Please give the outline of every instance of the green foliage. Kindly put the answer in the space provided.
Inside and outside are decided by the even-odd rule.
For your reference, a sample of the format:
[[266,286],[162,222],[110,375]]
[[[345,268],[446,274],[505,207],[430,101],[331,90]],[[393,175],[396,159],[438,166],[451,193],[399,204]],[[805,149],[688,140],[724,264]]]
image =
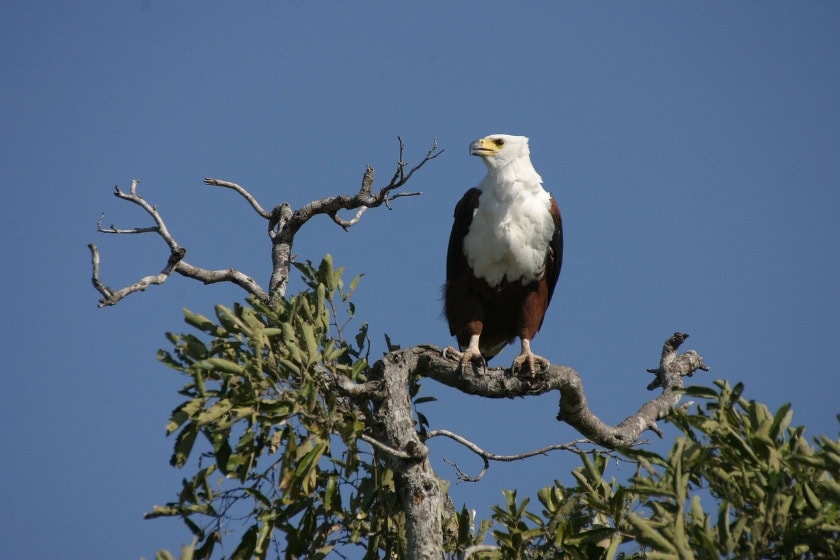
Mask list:
[[[363,457],[356,443],[364,428],[369,409],[349,402],[330,389],[330,380],[339,375],[362,381],[368,358],[367,326],[363,324],[349,341],[343,334],[355,310],[349,299],[359,278],[344,286],[341,269],[335,269],[328,255],[316,269],[311,263],[297,265],[307,289],[272,308],[253,299],[246,305],[216,306],[214,319],[184,310],[186,323],[203,334],[166,334],[175,349],[158,353],[161,361],[189,378],[180,393],[186,398],[173,412],[165,432],[176,435],[171,465],[181,468],[197,462],[196,474],[184,479],[178,500],[156,508],[146,517],[179,516],[197,538],[181,557],[210,558],[224,534],[242,534],[239,544],[227,550],[231,558],[266,558],[280,531],[285,557],[324,558],[334,547],[361,544],[367,549],[366,559],[400,554],[403,531],[391,472],[375,458]],[[195,456],[198,439],[206,440],[209,449]]]
[[[764,404],[741,398],[743,387],[718,382],[716,393],[704,388],[689,389],[688,394],[711,400],[694,414],[676,412],[671,416],[685,435],[678,439],[669,456],[647,464],[632,481],[632,490],[642,496],[642,502],[653,515],[647,516],[631,514],[632,533],[638,542],[656,550],[660,558],[840,558],[840,519],[840,483],[840,443],[825,436],[816,437],[816,449],[805,440],[803,427],[791,428],[792,412],[790,405],[784,405],[773,415]],[[706,514],[697,488],[707,491],[716,504],[716,512]],[[655,532],[665,537],[667,544],[653,545],[649,538]]]
[[637,471],[626,484],[604,480],[607,454],[580,455],[583,465],[572,472],[577,484],[565,489],[559,482],[537,493],[542,507],[540,515],[528,510],[528,499],[517,502],[515,491],[505,492],[505,506],[494,508],[493,520],[501,527],[492,533],[499,551],[479,554],[476,558],[583,558],[708,559],[730,558],[803,559],[840,557],[840,442],[825,436],[816,437],[814,448],[805,440],[803,427],[791,428],[792,412],[790,405],[784,405],[773,415],[764,404],[742,399],[743,386],[717,382],[715,388],[690,387],[688,394],[708,401],[691,413],[675,410],[670,418],[682,432],[667,457],[644,450],[622,450],[617,459],[637,461]]
[[[173,411],[165,432],[175,436],[171,464],[189,471],[176,500],[155,508],[146,517],[180,517],[195,537],[181,552],[181,559],[206,559],[223,548],[225,557],[239,559],[277,557],[319,559],[335,552],[364,559],[405,557],[405,520],[391,470],[377,457],[358,450],[357,441],[372,421],[370,403],[349,401],[333,389],[337,375],[361,382],[368,371],[369,343],[365,323],[351,337],[344,334],[356,311],[349,299],[360,278],[346,285],[328,255],[319,265],[296,264],[307,288],[272,307],[254,300],[231,307],[216,306],[213,319],[184,310],[191,333],[166,334],[174,349],[159,352],[159,360],[188,377],[181,404]],[[709,559],[730,558],[803,559],[840,557],[840,441],[822,435],[809,444],[801,427],[791,428],[792,410],[788,404],[772,414],[765,405],[741,398],[743,387],[718,382],[715,388],[690,387],[686,393],[705,402],[691,412],[674,411],[669,418],[681,432],[667,456],[639,449],[579,454],[581,466],[572,471],[573,484],[567,488],[559,482],[537,492],[539,508],[513,490],[504,492],[504,504],[493,508],[492,518],[475,525],[475,511],[450,509],[443,517],[445,552],[453,559],[472,546],[495,542],[493,550],[473,552],[472,559]],[[416,407],[435,398],[420,395],[420,377],[411,378],[405,391],[415,406],[416,430],[424,436],[430,422]],[[635,474],[622,483],[604,476],[610,460],[636,464]],[[386,336],[388,350],[399,348]],[[163,550],[156,557],[173,558]]]

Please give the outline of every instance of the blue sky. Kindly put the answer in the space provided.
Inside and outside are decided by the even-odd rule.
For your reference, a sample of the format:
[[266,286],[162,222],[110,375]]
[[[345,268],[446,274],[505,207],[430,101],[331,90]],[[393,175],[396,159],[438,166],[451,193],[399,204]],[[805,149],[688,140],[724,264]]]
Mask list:
[[[397,200],[392,209],[371,211],[348,234],[323,217],[304,227],[294,248],[300,259],[318,260],[327,251],[352,274],[365,273],[354,301],[381,351],[384,332],[401,345],[450,343],[439,302],[453,204],[485,171],[466,151],[469,141],[496,131],[530,136],[533,162],[565,213],[566,252],[561,279],[534,351],[581,372],[592,408],[605,420],[617,423],[648,398],[646,368],[656,365],[662,342],[677,329],[691,333],[689,341],[714,369],[697,382],[720,378],[747,383],[745,395],[777,407],[788,400],[811,435],[837,432],[840,242],[840,5],[833,2],[694,3],[444,2],[405,3],[135,2],[6,2],[1,10],[0,57],[3,73],[0,155],[7,262],[2,281],[4,388],[1,395],[0,556],[12,558],[150,558],[159,547],[175,550],[190,538],[179,521],[143,521],[143,513],[177,495],[182,474],[167,465],[172,443],[162,431],[183,380],[154,360],[167,331],[184,331],[181,307],[210,314],[215,303],[231,304],[245,295],[233,286],[206,286],[178,277],[107,309],[97,309],[86,243],[100,244],[103,281],[119,287],[162,268],[166,248],[156,236],[105,237],[95,232],[98,215],[123,228],[150,225],[147,215],[111,196],[113,187],[141,178],[140,192],[160,210],[191,263],[209,268],[237,267],[266,285],[271,266],[264,221],[232,192],[202,186],[204,176],[241,182],[267,207],[356,191],[366,164],[375,165],[381,185],[392,173],[401,134],[409,161],[417,161],[435,138],[446,151],[408,184],[424,196]],[[574,431],[555,421],[555,396],[505,402],[466,397],[428,380],[423,391],[440,399],[423,407],[432,427],[451,429],[496,453],[515,453],[576,438]],[[578,464],[573,455],[556,454],[522,463],[493,465],[481,484],[454,486],[452,498],[486,518],[506,487],[531,495]],[[476,473],[482,465],[452,443],[430,442],[439,475],[455,479],[443,456]],[[509,364],[510,350],[495,361]]]

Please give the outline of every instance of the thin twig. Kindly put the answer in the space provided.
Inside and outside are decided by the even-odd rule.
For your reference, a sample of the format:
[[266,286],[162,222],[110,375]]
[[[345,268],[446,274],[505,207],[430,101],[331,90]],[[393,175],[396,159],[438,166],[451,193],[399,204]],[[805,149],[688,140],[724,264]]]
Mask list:
[[101,213],[97,223],[97,231],[101,233],[116,234],[128,234],[151,233],[155,233],[159,231],[158,227],[154,226],[125,229],[118,228],[112,224],[107,228],[102,227],[104,219],[104,213]]
[[484,460],[484,467],[477,476],[472,477],[462,472],[455,463],[445,459],[445,461],[456,468],[459,480],[474,482],[480,480],[486,472],[489,466],[489,461],[510,462],[524,459],[538,455],[545,455],[549,452],[559,450],[566,450],[579,451],[579,444],[592,443],[586,439],[580,439],[564,444],[554,444],[535,450],[512,455],[501,455],[486,451],[471,441],[459,435],[448,430],[440,429],[427,432],[427,439],[440,436],[447,437],[457,442],[466,447]]
[[156,227],[149,230],[159,234],[167,244],[172,252],[176,252],[180,247],[169,232],[162,217],[158,212],[155,206],[151,205],[137,193],[137,187],[140,181],[138,178],[131,181],[130,189],[128,193],[123,192],[117,185],[115,189],[114,195],[121,199],[131,202],[141,207],[152,217],[156,224]]

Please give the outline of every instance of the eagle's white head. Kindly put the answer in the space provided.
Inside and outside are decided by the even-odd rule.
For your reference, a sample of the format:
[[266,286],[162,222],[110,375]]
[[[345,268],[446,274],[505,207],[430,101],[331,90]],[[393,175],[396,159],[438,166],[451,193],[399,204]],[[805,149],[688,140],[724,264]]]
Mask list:
[[518,136],[503,134],[493,134],[474,141],[470,145],[470,154],[481,157],[489,169],[504,167],[514,160],[524,157],[529,158],[528,138],[523,136]]
[[495,175],[500,174],[508,176],[508,180],[514,180],[540,183],[541,179],[534,168],[530,160],[529,141],[528,137],[503,134],[493,134],[474,141],[470,145],[470,154],[481,158],[488,169],[488,175]]

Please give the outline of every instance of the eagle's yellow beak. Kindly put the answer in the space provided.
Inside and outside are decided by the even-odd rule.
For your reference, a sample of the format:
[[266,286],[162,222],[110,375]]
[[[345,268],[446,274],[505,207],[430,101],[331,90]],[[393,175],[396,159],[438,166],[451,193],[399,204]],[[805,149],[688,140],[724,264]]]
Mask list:
[[474,141],[470,145],[470,154],[475,156],[486,157],[491,156],[499,152],[504,144],[504,140],[492,137],[486,137]]

